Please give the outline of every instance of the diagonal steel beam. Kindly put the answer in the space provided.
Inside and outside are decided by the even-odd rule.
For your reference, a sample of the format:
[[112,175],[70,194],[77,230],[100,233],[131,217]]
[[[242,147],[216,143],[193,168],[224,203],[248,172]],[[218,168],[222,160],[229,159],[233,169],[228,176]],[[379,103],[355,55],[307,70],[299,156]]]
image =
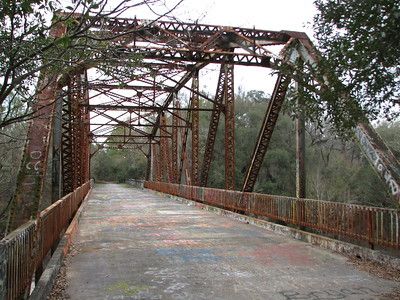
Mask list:
[[193,89],[191,105],[192,111],[191,110],[192,118],[192,123],[191,132],[192,136],[191,155],[191,160],[192,164],[191,169],[191,183],[196,186],[199,185],[199,110],[198,112],[199,106],[199,98],[198,94],[199,86],[199,72],[197,71],[194,75],[192,79],[192,91]]
[[[168,95],[162,106],[162,111],[166,111],[173,100],[174,98],[174,94],[184,87],[188,81],[192,78],[193,74],[199,70],[207,65],[209,63],[199,63],[194,65],[192,69],[185,74],[179,81],[174,88],[174,92]],[[155,125],[152,131],[152,135],[155,136],[156,133],[160,123],[160,120],[161,114],[158,114],[157,119],[156,117]]]
[[208,176],[213,156],[214,147],[220,116],[222,110],[224,98],[225,81],[226,79],[228,65],[221,65],[219,78],[217,86],[211,118],[208,133],[204,154],[202,167],[201,172],[201,179],[200,186],[207,186]]
[[277,120],[286,94],[287,89],[291,79],[288,75],[279,74],[275,86],[271,99],[268,104],[267,110],[263,122],[252,157],[250,164],[247,171],[243,186],[242,191],[247,192],[252,192],[264,158]]

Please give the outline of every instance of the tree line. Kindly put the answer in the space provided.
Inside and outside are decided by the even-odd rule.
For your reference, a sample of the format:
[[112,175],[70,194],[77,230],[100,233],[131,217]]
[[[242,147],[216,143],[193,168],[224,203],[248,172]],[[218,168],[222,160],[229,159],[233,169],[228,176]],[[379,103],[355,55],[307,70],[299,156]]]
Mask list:
[[[306,169],[307,197],[317,199],[388,207],[393,205],[385,186],[381,181],[362,153],[356,141],[351,139],[345,140],[334,131],[331,124],[327,123],[321,126],[310,121],[306,123]],[[280,115],[256,183],[254,191],[262,193],[295,196],[296,180],[296,169],[295,120],[288,112]],[[236,189],[240,189],[243,181],[266,109],[269,99],[268,95],[261,91],[247,91],[239,90],[235,100],[235,112],[236,168],[235,172]],[[100,149],[92,159],[92,174],[96,180],[124,182],[129,179],[145,179],[147,158],[140,150],[107,149]],[[210,170],[208,187],[224,188],[224,122],[220,122],[214,150],[214,158]],[[376,128],[396,156],[400,158],[400,121],[395,122],[382,122]],[[200,160],[204,150],[211,113],[207,112],[200,112]],[[203,100],[202,106],[206,107],[210,104]],[[187,150],[190,154],[190,141]]]

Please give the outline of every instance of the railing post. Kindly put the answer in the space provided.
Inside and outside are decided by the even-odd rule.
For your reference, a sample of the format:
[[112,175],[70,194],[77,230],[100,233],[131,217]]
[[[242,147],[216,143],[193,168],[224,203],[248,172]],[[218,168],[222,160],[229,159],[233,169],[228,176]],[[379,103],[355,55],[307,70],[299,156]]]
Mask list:
[[374,223],[373,214],[372,210],[369,209],[367,212],[367,217],[368,235],[368,242],[371,249],[374,249],[373,236],[374,238]]
[[7,248],[5,244],[4,243],[0,243],[0,299],[6,299],[7,291],[7,265],[8,261]]

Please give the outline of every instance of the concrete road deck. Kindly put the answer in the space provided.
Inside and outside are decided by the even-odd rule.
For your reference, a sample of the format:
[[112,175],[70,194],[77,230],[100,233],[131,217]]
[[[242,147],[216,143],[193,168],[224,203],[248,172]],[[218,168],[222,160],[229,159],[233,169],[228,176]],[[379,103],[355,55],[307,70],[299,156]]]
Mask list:
[[81,220],[75,244],[78,250],[67,265],[67,293],[71,299],[315,299],[387,299],[383,296],[399,284],[378,278],[356,269],[341,256],[308,244],[281,236],[262,228],[250,225],[160,196],[153,192],[112,184],[95,185]]

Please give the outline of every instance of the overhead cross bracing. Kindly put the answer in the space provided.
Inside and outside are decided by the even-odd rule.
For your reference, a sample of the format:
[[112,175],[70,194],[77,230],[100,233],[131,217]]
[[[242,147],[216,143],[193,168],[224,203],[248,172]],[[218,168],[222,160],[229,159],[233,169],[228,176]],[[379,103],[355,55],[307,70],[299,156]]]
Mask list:
[[[142,124],[140,120],[155,125],[151,132],[153,140],[157,139],[156,132],[160,127],[160,120],[161,112],[166,111],[174,115],[169,109],[174,94],[183,89],[193,94],[191,87],[192,75],[210,64],[217,63],[230,63],[238,65],[251,65],[265,67],[270,67],[280,59],[267,47],[280,45],[282,47],[290,41],[290,35],[280,32],[230,27],[160,21],[154,22],[148,20],[112,18],[100,21],[95,20],[91,26],[104,36],[121,32],[122,37],[114,42],[117,48],[118,60],[123,61],[125,53],[140,53],[142,59],[141,63],[134,76],[134,80],[142,85],[132,84],[133,81],[120,83],[104,83],[98,82],[89,84],[89,88],[111,98],[113,102],[89,105],[89,109],[96,115],[103,115],[107,112],[125,110],[129,113],[119,116],[123,117],[134,113],[136,124]],[[194,93],[214,104],[214,108],[195,108],[202,111],[208,111],[224,109],[224,103],[215,103],[217,100],[194,90]],[[117,91],[133,90],[137,92],[127,97],[117,96]],[[147,115],[145,119],[139,114],[145,111],[151,112],[155,118],[154,122]],[[179,110],[192,110],[190,106]],[[100,137],[92,133],[92,138]],[[142,73],[138,72],[141,67],[144,71]],[[167,85],[166,81],[172,83]]]
[[[190,106],[170,109],[173,95],[184,89],[190,94],[194,94],[213,103],[213,108],[194,107],[195,111],[221,111],[225,110],[224,102],[204,94],[198,90],[193,91],[191,82],[194,74],[210,64],[230,62],[239,65],[250,65],[266,67],[271,67],[273,59],[277,59],[267,47],[286,44],[291,37],[283,32],[265,31],[235,27],[229,27],[159,21],[153,22],[146,20],[114,19],[110,18],[101,22],[95,21],[91,26],[104,36],[118,32],[124,33],[124,37],[113,42],[117,47],[118,60],[122,61],[127,53],[139,53],[142,59],[140,65],[136,69],[131,81],[117,82],[104,81],[99,80],[88,83],[88,89],[98,93],[87,107],[91,112],[91,120],[92,128],[91,137],[92,141],[110,145],[118,142],[121,148],[135,142],[143,144],[145,138],[149,142],[160,143],[160,135],[156,134],[158,129],[164,135],[168,135],[168,130],[172,125],[161,126],[160,117],[163,112],[168,112],[172,117],[179,110],[190,114],[194,109]],[[133,135],[132,130],[128,124],[124,126],[127,130],[123,135],[106,137],[107,134],[101,132],[104,126],[113,127],[124,125],[120,122],[111,122],[121,118],[130,119],[129,124],[145,128],[152,127],[151,134]],[[188,126],[193,130],[193,124],[179,116],[183,126]],[[103,126],[96,122],[100,118],[108,118],[107,123]],[[106,97],[111,101],[96,102],[95,98]],[[194,177],[199,171],[199,167],[191,173]],[[233,166],[228,170],[232,173]],[[108,116],[112,115],[114,119]]]
[[[298,69],[296,62],[301,61],[310,68],[316,69],[318,64],[318,54],[305,34],[300,32],[274,31],[178,22],[115,18],[87,18],[83,22],[91,28],[91,34],[108,40],[110,52],[95,52],[89,63],[78,64],[57,79],[43,78],[51,83],[38,96],[34,109],[45,107],[48,118],[36,118],[32,120],[28,132],[28,140],[18,181],[17,191],[12,211],[22,212],[18,217],[14,213],[10,219],[10,229],[35,215],[42,194],[48,156],[54,130],[62,132],[61,149],[62,163],[57,172],[62,173],[63,193],[73,190],[89,178],[90,143],[95,144],[99,147],[140,149],[148,158],[148,179],[207,186],[207,179],[213,157],[216,131],[224,123],[225,189],[238,189],[248,192],[253,190],[262,163],[278,116],[289,85],[302,76],[302,69]],[[244,183],[235,182],[235,70],[241,66],[257,67],[278,73],[275,88],[271,90],[272,98],[265,107],[266,114],[253,150],[249,155]],[[400,199],[400,177],[398,163],[390,152],[366,124],[360,124],[356,135],[371,162],[396,199]],[[209,66],[219,70],[216,92],[210,95],[201,90],[203,73]],[[199,146],[199,112],[209,113],[211,117],[205,149]],[[53,124],[53,113],[56,109],[54,104],[58,98],[62,98],[62,123],[60,129]],[[111,75],[104,75],[103,67],[109,65],[118,66]],[[317,81],[321,76],[315,78],[313,88],[329,87],[329,83]],[[53,32],[55,38],[62,37],[67,29],[61,25],[60,30]],[[81,15],[73,15],[79,20]]]

